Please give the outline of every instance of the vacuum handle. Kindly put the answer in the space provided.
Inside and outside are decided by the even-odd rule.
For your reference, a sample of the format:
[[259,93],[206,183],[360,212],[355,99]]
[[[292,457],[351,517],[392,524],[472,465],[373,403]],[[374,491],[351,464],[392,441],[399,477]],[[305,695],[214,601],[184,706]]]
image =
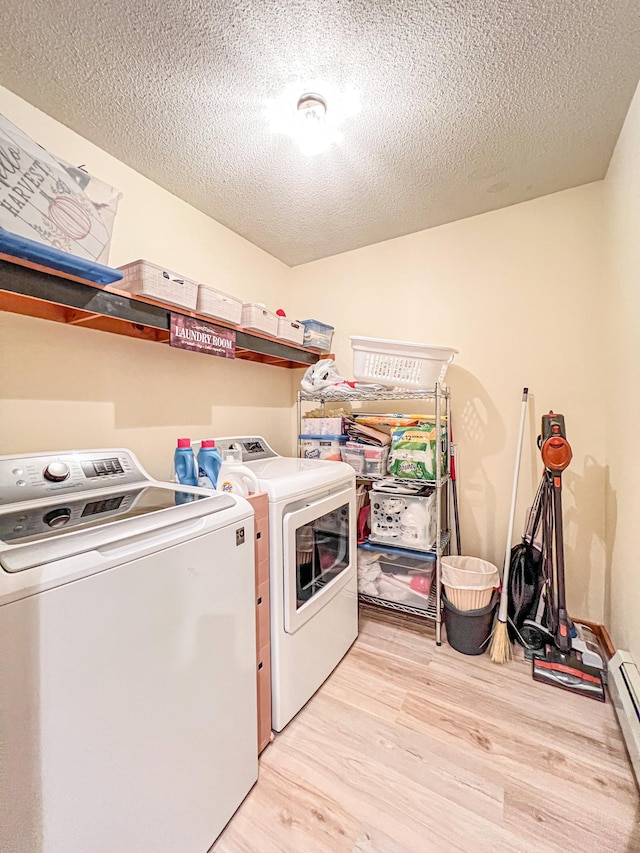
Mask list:
[[558,620],[556,634],[556,645],[561,652],[568,652],[571,648],[570,624],[566,604],[566,594],[564,552],[562,506],[562,483],[560,474],[553,474],[553,496],[555,539],[556,565],[556,575]]

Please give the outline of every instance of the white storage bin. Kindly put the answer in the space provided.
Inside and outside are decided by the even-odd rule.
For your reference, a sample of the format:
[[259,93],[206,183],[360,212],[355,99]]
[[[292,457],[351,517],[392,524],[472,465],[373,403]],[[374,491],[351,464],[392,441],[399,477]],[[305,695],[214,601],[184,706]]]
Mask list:
[[278,332],[278,316],[274,313],[269,311],[261,305],[257,303],[244,303],[242,307],[241,320],[241,326],[245,328],[264,332],[272,336],[276,337]]
[[206,284],[200,283],[198,289],[197,312],[206,316],[227,321],[232,324],[239,325],[241,321],[243,301]]
[[316,435],[345,435],[345,419],[341,417],[330,417],[314,418],[309,417],[301,419],[301,432],[303,436]]
[[120,267],[124,274],[123,280],[117,283],[118,289],[126,290],[131,293],[143,295],[157,300],[189,309],[195,311],[197,302],[198,290],[198,283],[145,260],[138,260]]
[[355,336],[350,336],[351,344],[354,354],[353,370],[355,379],[360,381],[375,383],[388,387],[406,388],[418,390],[432,390],[438,382],[443,383],[448,365],[453,359],[458,350],[451,348]]
[[412,496],[373,490],[370,494],[371,511],[370,516],[371,533],[369,538],[371,542],[420,550],[427,550],[435,546],[436,534],[436,498],[435,491],[426,496]]
[[278,325],[277,336],[284,340],[290,341],[297,344],[302,345],[304,337],[304,326],[299,322],[290,320],[285,317],[278,316]]
[[323,323],[314,319],[309,319],[301,321],[305,328],[303,343],[307,347],[325,352],[330,352],[332,340],[334,330],[333,326]]

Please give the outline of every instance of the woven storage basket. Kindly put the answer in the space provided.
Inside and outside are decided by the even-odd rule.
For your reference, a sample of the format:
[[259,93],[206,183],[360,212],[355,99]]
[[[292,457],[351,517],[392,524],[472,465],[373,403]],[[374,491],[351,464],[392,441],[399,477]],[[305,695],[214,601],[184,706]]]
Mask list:
[[206,316],[227,321],[233,324],[239,325],[241,321],[242,311],[242,300],[225,293],[209,285],[200,283],[198,289],[197,312]]
[[288,319],[289,318],[278,316],[278,328],[277,333],[278,337],[284,340],[290,341],[297,344],[302,345],[304,336],[305,329],[302,324]]
[[165,268],[160,267],[146,260],[138,260],[120,267],[124,275],[123,281],[118,283],[118,288],[132,293],[138,294],[195,311],[197,302],[198,290],[198,284],[194,281],[183,277]]
[[245,303],[242,308],[241,319],[241,324],[243,328],[252,329],[264,332],[272,336],[277,336],[278,330],[278,316],[257,303]]

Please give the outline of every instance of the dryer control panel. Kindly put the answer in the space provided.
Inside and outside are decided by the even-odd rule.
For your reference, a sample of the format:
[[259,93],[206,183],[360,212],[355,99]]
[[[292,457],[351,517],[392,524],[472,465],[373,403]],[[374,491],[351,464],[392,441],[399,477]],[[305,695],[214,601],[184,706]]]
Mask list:
[[264,438],[260,436],[241,436],[237,437],[233,437],[215,438],[216,446],[222,455],[224,450],[233,449],[242,450],[242,462],[245,463],[264,459],[273,458],[278,456],[268,444]]
[[132,456],[125,450],[105,450],[101,451],[75,451],[56,454],[36,454],[0,457],[0,505],[50,497],[59,494],[64,494],[140,482],[147,479]]

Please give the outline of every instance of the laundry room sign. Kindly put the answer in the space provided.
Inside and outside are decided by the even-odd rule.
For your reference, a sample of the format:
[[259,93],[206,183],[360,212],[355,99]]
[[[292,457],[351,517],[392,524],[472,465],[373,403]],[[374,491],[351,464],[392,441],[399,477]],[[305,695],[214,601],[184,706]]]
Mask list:
[[200,320],[171,312],[170,317],[170,345],[172,346],[232,359],[235,358],[236,342],[236,332],[230,329],[219,327]]

